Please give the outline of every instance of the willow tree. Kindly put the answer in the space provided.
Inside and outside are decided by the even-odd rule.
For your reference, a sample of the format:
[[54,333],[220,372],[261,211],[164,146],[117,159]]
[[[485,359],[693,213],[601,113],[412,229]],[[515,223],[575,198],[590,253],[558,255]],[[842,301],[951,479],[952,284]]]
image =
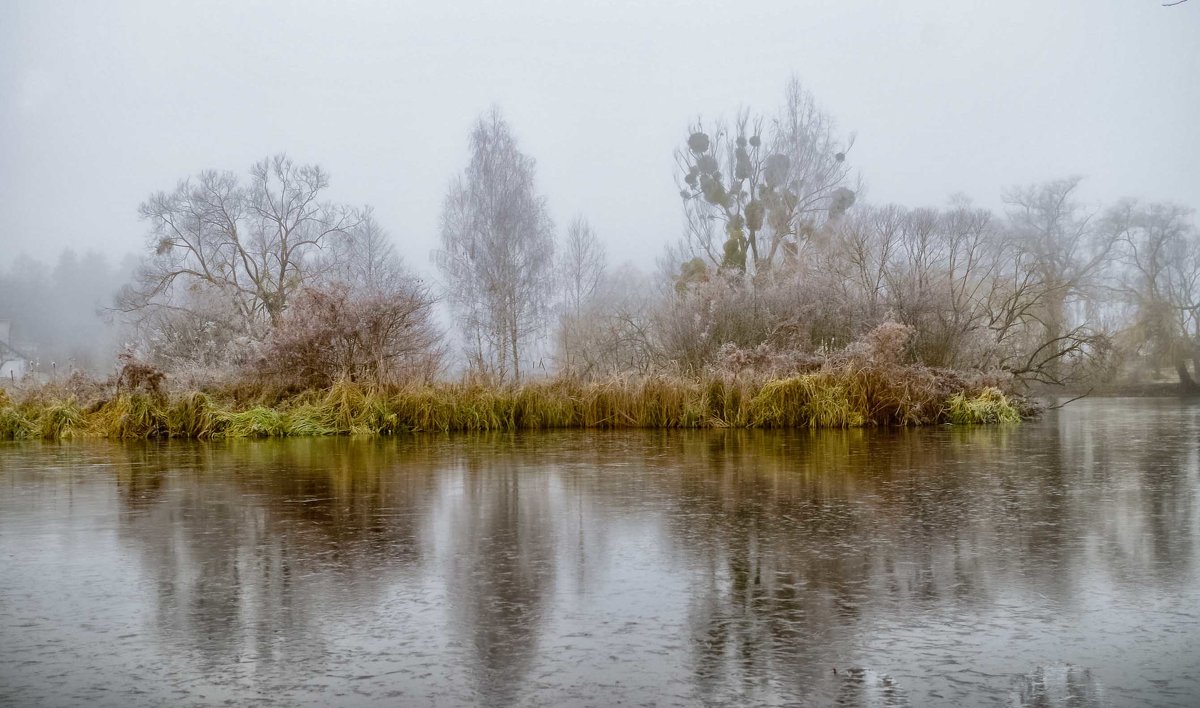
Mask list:
[[743,111],[731,127],[718,123],[709,131],[699,122],[691,126],[685,147],[676,152],[686,216],[688,247],[696,256],[720,268],[738,272],[763,272],[778,262],[795,258],[801,246],[827,223],[846,211],[854,203],[855,193],[845,186],[850,170],[844,159],[854,140],[837,136],[833,120],[818,107],[812,95],[794,77],[788,84],[784,108],[771,120]]
[[503,380],[519,380],[528,350],[544,329],[554,288],[554,234],[543,198],[535,190],[535,161],[520,151],[510,127],[495,107],[477,121],[470,135],[470,161],[464,172],[452,182],[444,203],[441,224],[441,248],[434,257],[444,276],[448,300],[453,307],[466,342],[468,360],[472,370]]

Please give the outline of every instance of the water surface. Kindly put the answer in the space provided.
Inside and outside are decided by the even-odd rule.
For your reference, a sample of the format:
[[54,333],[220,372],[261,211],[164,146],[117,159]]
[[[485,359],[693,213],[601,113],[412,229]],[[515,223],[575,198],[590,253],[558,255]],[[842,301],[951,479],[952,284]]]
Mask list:
[[877,431],[645,431],[226,442],[0,444],[0,705],[512,705],[1200,705],[1200,407],[1166,400],[1098,400],[1079,403],[1022,426]]

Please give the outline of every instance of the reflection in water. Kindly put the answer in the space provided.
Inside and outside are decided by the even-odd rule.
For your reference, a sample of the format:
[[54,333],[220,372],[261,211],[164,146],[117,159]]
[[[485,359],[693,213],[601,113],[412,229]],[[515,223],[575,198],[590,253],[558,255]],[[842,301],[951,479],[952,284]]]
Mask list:
[[[192,445],[138,446],[113,451],[127,454],[128,462],[116,465],[119,494],[124,502],[118,532],[138,553],[156,588],[156,628],[170,641],[183,643],[201,654],[207,666],[217,667],[231,656],[253,656],[257,662],[290,662],[323,655],[322,637],[309,631],[309,616],[319,612],[331,588],[305,580],[325,573],[343,580],[335,594],[370,599],[384,570],[400,568],[418,559],[416,519],[433,486],[433,469],[402,477],[383,474],[388,465],[378,448],[337,441],[296,440],[277,446],[238,442],[225,446]],[[172,469],[175,483],[168,488],[162,481]],[[208,472],[215,469],[233,473],[213,476]]]
[[536,655],[544,601],[554,590],[555,578],[554,529],[546,475],[539,470],[524,470],[524,459],[511,436],[493,436],[469,448],[455,471],[448,476],[444,521],[451,527],[447,576],[453,627],[473,648],[478,695],[486,705],[508,705],[516,697]]
[[1068,665],[1064,666],[1039,667],[1033,672],[1024,678],[1016,703],[1023,708],[1049,708],[1053,706],[1090,706],[1103,704],[1103,693],[1092,676],[1091,671]]
[[1021,426],[914,430],[625,432],[143,444],[10,444],[0,447],[0,561],[0,703],[197,704],[251,699],[286,704],[684,705],[705,704],[921,705],[996,702],[1027,706],[1132,704],[1193,705],[1200,694],[1200,551],[1200,409],[1169,401],[1092,401]]

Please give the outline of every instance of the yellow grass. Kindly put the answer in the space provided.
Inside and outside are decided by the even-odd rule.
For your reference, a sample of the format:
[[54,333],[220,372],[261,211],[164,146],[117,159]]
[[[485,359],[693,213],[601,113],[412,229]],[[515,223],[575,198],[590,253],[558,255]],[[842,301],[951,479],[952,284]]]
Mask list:
[[996,388],[948,392],[938,389],[931,376],[912,371],[845,368],[762,382],[727,377],[698,380],[663,377],[627,378],[585,383],[567,380],[538,381],[515,387],[488,387],[466,384],[380,389],[340,381],[328,390],[303,392],[289,396],[240,388],[236,395],[217,392],[188,392],[170,397],[123,393],[82,406],[73,399],[55,400],[33,393],[20,403],[0,391],[0,439],[133,438],[179,438],[200,439],[345,435],[386,435],[417,431],[501,431],[570,428],[837,428],[916,425],[934,423],[996,423],[1020,420],[1018,408]]

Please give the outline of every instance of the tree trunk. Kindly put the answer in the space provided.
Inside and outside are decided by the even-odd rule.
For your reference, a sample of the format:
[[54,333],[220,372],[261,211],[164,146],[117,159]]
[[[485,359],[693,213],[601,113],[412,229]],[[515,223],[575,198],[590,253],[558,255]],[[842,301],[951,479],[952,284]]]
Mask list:
[[1180,387],[1184,392],[1191,393],[1200,392],[1200,387],[1189,373],[1187,365],[1187,360],[1183,358],[1176,359],[1175,366],[1179,380]]
[[519,341],[515,321],[513,327],[510,332],[510,340],[513,364],[513,379],[515,383],[519,383],[521,377],[519,359]]

